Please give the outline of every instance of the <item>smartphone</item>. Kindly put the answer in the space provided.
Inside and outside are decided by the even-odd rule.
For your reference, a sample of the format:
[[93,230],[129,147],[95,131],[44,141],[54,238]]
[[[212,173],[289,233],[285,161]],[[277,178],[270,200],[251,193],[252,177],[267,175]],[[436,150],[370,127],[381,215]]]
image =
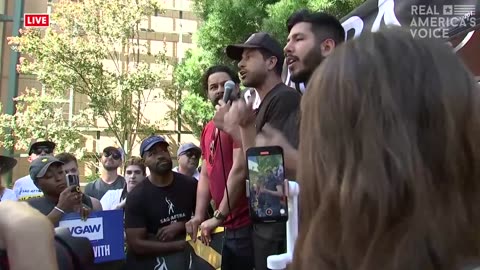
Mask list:
[[286,191],[286,182],[284,172],[284,164],[283,149],[278,146],[270,146],[268,147],[255,147],[247,149],[246,154],[248,169],[247,194],[249,205],[250,215],[254,223],[265,223],[286,222],[288,219],[288,209]]
[[75,186],[78,188],[74,191],[80,192],[80,183],[79,176],[77,175],[67,174],[66,177],[67,186],[69,187],[71,186]]

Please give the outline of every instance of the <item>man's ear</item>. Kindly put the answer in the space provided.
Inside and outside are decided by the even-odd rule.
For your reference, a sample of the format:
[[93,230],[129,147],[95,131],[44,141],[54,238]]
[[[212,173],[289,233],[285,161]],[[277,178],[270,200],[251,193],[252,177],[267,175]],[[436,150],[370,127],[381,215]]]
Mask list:
[[268,61],[268,65],[267,67],[269,71],[272,70],[274,70],[276,65],[278,61],[278,58],[274,56],[270,57]]
[[332,39],[327,39],[323,41],[321,45],[321,50],[322,56],[326,57],[332,53],[335,50],[336,46],[336,42]]

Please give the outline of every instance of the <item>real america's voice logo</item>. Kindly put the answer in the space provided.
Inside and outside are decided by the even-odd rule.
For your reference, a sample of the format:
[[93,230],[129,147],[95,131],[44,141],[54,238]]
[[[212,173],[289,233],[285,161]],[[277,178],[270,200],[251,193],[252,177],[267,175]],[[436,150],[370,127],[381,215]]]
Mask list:
[[413,37],[426,38],[449,38],[449,29],[464,27],[475,27],[477,24],[475,14],[475,5],[411,5],[411,12],[412,18],[410,22],[410,31]]

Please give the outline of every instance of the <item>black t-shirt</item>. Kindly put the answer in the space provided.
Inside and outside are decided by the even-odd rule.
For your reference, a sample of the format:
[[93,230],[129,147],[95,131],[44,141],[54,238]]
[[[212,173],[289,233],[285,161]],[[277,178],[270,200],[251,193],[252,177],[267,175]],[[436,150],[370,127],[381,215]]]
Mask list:
[[261,131],[264,125],[267,123],[282,132],[292,146],[296,148],[298,147],[299,133],[299,120],[300,110],[301,94],[293,88],[289,87],[283,83],[279,83],[265,96],[257,110],[257,112],[255,124],[257,133]]
[[[296,148],[298,147],[299,135],[299,122],[301,95],[299,92],[283,83],[279,83],[264,97],[257,111],[255,124],[257,133],[261,132],[261,130],[266,123],[270,124],[274,128],[280,130],[282,134],[286,137],[290,144]],[[275,239],[284,240],[286,237],[286,223],[273,223],[271,224],[255,224],[254,229],[257,236],[267,239]]]
[[[155,235],[159,228],[170,225],[173,222],[186,222],[191,219],[195,210],[197,181],[193,178],[179,173],[173,172],[174,178],[172,184],[166,187],[159,187],[152,184],[148,178],[137,185],[127,196],[125,211],[125,228],[146,228],[148,235]],[[128,252],[127,261],[135,254]],[[182,236],[184,240],[185,235]]]
[[10,269],[9,264],[8,257],[6,251],[7,250],[0,250],[0,270],[8,270]]
[[87,184],[85,188],[85,194],[90,196],[99,200],[103,197],[106,192],[110,190],[122,189],[125,185],[126,181],[125,181],[124,177],[119,175],[115,181],[113,183],[109,184],[105,183],[102,179],[98,179],[93,182]]

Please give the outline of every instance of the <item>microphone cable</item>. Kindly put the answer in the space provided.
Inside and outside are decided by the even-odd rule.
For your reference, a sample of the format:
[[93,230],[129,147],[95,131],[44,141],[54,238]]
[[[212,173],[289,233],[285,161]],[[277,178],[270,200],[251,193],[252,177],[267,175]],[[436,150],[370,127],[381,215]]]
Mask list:
[[[231,206],[229,193],[227,181],[228,181],[228,176],[225,171],[224,154],[221,139],[221,133],[222,131],[220,129],[216,128],[218,132],[217,137],[218,135],[218,141],[220,150],[220,154],[222,161],[222,173],[224,178],[225,188],[227,203],[229,214],[225,217],[225,221],[226,221],[228,216],[230,216],[231,220],[230,221],[232,226],[234,225],[235,221],[233,218],[233,214]],[[235,242],[237,241],[236,234],[236,229],[232,229],[233,231],[233,238]],[[225,231],[224,236],[224,240],[223,242],[225,243],[227,235],[227,229],[224,225]],[[229,175],[231,171],[233,166],[234,158],[232,155],[232,167],[230,168]],[[241,98],[241,94],[239,91],[239,97],[236,98]],[[230,102],[230,100],[226,103]],[[233,150],[232,153],[233,155]]]
[[[221,137],[221,130],[219,130],[218,136],[218,140],[220,151],[222,162],[222,171],[224,179],[225,188],[227,203],[229,214],[225,217],[225,221],[226,221],[227,217],[232,215],[232,211],[231,207],[230,198],[229,194],[227,180],[228,182],[228,176],[226,173],[225,169],[224,154],[222,146]],[[232,168],[233,166],[233,156],[232,158]],[[230,170],[229,175],[232,169],[231,167]],[[232,223],[233,225],[233,219],[231,219]],[[233,155],[233,150],[232,153]],[[235,235],[235,230],[234,233]]]

